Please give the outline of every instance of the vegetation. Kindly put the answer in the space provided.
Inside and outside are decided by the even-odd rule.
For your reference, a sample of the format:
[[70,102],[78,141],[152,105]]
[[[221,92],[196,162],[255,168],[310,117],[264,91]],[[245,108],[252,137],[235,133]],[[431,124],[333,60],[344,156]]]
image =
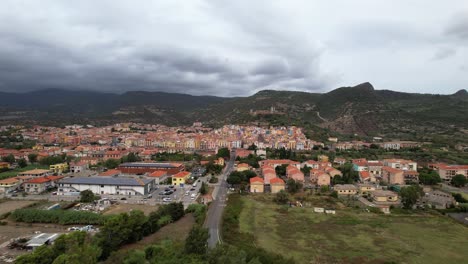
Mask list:
[[71,157],[69,157],[65,154],[60,155],[50,156],[49,156],[41,158],[39,162],[42,165],[48,166],[60,163],[69,162],[71,161]]
[[217,156],[218,158],[222,158],[229,159],[230,157],[230,150],[227,148],[221,148],[219,149],[218,150]]
[[204,195],[208,193],[208,187],[206,183],[204,182],[202,182],[201,186],[199,191],[201,195]]
[[211,161],[206,165],[206,169],[207,173],[209,173],[213,175],[216,175],[221,173],[223,169],[223,166],[216,164],[213,163],[213,161]]
[[119,166],[120,162],[120,160],[116,159],[109,159],[104,162],[104,166],[108,169],[114,169]]
[[236,185],[244,183],[244,184],[249,182],[250,178],[252,178],[256,176],[256,173],[252,171],[248,170],[247,170],[239,172],[240,171],[234,171],[228,176],[227,181],[230,184]]
[[286,204],[289,200],[289,195],[284,190],[280,190],[279,192],[275,194],[274,201],[279,204]]
[[458,174],[454,176],[451,181],[451,184],[457,187],[464,187],[466,185],[467,181],[466,177],[465,176],[461,174]]
[[293,179],[289,179],[286,181],[286,185],[288,192],[293,193],[293,194],[299,192],[303,187],[302,183]]
[[259,168],[259,161],[263,159],[258,156],[253,154],[249,154],[246,158],[237,157],[237,161],[239,161],[241,163],[246,163],[253,168]]
[[95,213],[82,211],[60,210],[61,209],[53,210],[44,210],[38,209],[26,208],[24,209],[18,209],[12,212],[10,216],[13,220],[17,222],[36,223],[54,223],[67,225],[68,224],[101,224],[106,217]]
[[399,194],[401,196],[401,200],[404,208],[407,209],[411,209],[414,205],[424,193],[423,192],[421,187],[417,185],[410,185],[412,186],[404,187],[402,188]]
[[93,192],[90,190],[85,190],[81,192],[80,193],[80,202],[85,203],[91,203],[100,198],[96,196],[95,196]]
[[465,249],[466,239],[468,232],[467,228],[437,213],[415,212],[408,214],[399,214],[395,211],[390,215],[383,215],[379,213],[369,213],[361,209],[346,208],[335,201],[336,215],[313,213],[313,206],[331,208],[322,203],[332,198],[327,196],[315,196],[307,197],[310,207],[299,207],[287,208],[283,205],[276,204],[273,200],[274,196],[230,195],[226,209],[223,224],[223,240],[226,244],[250,248],[254,250],[262,249],[274,255],[278,253],[287,258],[292,258],[298,263],[399,263],[403,260],[408,263],[461,263],[468,257],[468,253]]
[[197,154],[186,154],[181,152],[177,153],[170,153],[165,152],[161,153],[157,153],[153,155],[152,155],[151,159],[155,161],[192,161],[194,160],[199,161],[201,160],[201,156]]
[[435,185],[441,182],[442,181],[438,173],[437,172],[426,167],[420,170],[419,171],[419,181],[421,184],[428,185]]

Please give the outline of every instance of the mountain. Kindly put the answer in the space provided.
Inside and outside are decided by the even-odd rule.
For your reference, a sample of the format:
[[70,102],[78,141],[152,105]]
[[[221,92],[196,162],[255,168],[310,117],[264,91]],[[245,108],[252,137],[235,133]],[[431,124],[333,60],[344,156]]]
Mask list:
[[51,89],[26,93],[0,93],[0,122],[4,124],[16,122],[30,124],[60,125],[74,123],[107,124],[124,121],[159,123],[170,125],[188,125],[195,121],[200,121],[206,124],[216,126],[228,123],[247,123],[265,125],[297,125],[305,127],[312,133],[319,131],[328,135],[336,133],[347,135],[357,134],[363,136],[384,136],[403,139],[423,139],[424,135],[453,136],[457,138],[468,138],[468,94],[465,89],[451,95],[444,95],[405,93],[386,90],[377,90],[369,83],[363,83],[353,87],[342,87],[324,94],[301,92],[265,90],[248,97],[227,98],[211,96],[195,96],[182,94],[159,92],[128,92],[121,94],[104,93],[91,91],[72,91]]

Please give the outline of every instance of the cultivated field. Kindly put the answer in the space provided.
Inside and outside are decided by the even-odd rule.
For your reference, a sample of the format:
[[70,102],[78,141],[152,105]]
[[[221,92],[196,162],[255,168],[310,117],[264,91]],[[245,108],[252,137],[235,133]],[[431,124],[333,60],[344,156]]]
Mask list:
[[138,210],[142,211],[146,215],[147,215],[152,212],[157,210],[157,206],[146,205],[142,204],[128,204],[120,203],[111,206],[105,210],[104,215],[127,213],[133,210]]
[[0,216],[13,211],[13,210],[25,207],[38,202],[38,201],[17,200],[11,200],[13,201],[5,201],[1,203],[0,204]]
[[365,212],[361,209],[342,208],[337,210],[337,215],[329,215],[314,213],[312,208],[286,208],[273,203],[271,197],[260,196],[230,196],[229,203],[243,204],[239,219],[239,228],[241,232],[253,235],[255,245],[288,257],[292,257],[299,263],[447,263],[464,263],[468,258],[468,228],[447,217],[432,213],[422,214],[393,214],[389,216]]

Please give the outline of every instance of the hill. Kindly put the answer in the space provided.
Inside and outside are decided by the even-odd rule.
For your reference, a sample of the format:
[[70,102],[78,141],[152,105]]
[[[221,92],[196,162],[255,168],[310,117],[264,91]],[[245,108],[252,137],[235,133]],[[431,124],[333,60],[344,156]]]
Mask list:
[[99,125],[125,121],[159,123],[170,125],[188,125],[195,121],[201,121],[208,125],[217,126],[228,123],[270,125],[297,125],[306,127],[315,137],[335,134],[369,136],[386,136],[391,138],[424,140],[426,136],[434,137],[439,136],[460,139],[467,138],[468,122],[468,94],[465,89],[451,95],[444,95],[405,93],[386,90],[376,90],[369,82],[352,87],[342,87],[324,94],[301,92],[265,90],[248,97],[227,98],[211,96],[195,96],[182,94],[159,92],[128,92],[121,94],[103,93],[90,91],[45,90],[26,93],[0,93],[1,102],[0,107],[0,122],[4,124],[9,123],[60,125],[74,123],[82,123]]

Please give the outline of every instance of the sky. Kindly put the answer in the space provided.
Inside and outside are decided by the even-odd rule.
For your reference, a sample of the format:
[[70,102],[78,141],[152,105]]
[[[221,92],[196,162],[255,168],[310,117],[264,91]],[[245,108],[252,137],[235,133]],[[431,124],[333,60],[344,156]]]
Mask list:
[[51,88],[121,92],[138,90],[176,92],[196,95],[247,96],[266,89],[318,92],[326,92],[342,86],[352,86],[369,81],[375,88],[409,92],[450,94],[462,89],[468,89],[468,0],[437,1],[421,0],[276,0],[272,1],[240,0],[172,0],[164,1],[118,0],[42,1],[2,0],[0,4],[0,91],[23,92]]

